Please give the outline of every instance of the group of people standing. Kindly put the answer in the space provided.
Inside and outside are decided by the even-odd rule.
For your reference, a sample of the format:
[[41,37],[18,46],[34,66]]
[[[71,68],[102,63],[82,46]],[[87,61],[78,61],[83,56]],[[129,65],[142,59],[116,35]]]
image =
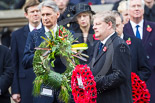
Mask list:
[[[70,0],[46,0],[40,3],[39,1],[35,0],[31,0],[26,3],[24,10],[25,14],[24,14],[28,21],[28,24],[12,33],[11,46],[11,52],[5,47],[1,46],[0,49],[1,62],[0,67],[2,68],[2,72],[0,72],[0,102],[5,103],[9,103],[10,99],[7,89],[11,86],[12,99],[18,103],[61,103],[58,98],[59,91],[54,90],[48,87],[48,89],[52,91],[53,95],[51,96],[41,95],[38,97],[34,97],[32,94],[33,86],[33,82],[35,78],[35,75],[33,71],[33,58],[35,50],[35,47],[37,47],[44,41],[40,36],[46,37],[45,33],[52,29],[55,33],[61,24],[72,32],[74,38],[80,43],[88,43],[88,50],[82,51],[90,57],[86,62],[84,61],[80,61],[81,64],[88,64],[90,67],[95,79],[97,86],[97,103],[132,103],[131,72],[135,72],[139,76],[141,80],[146,81],[149,90],[151,94],[151,99],[150,103],[155,103],[154,94],[155,89],[153,88],[155,84],[153,82],[155,74],[154,67],[155,69],[155,56],[154,52],[155,38],[154,33],[155,23],[143,19],[144,9],[144,4],[143,0],[128,0],[128,13],[130,17],[129,21],[125,23],[123,17],[120,12],[114,11],[107,11],[96,13],[92,11],[90,5],[81,3],[74,5],[68,4]],[[55,66],[53,70],[59,73],[63,73],[66,69],[65,65],[59,56],[55,59]],[[69,101],[74,103],[73,98]],[[130,43],[125,42],[128,40]],[[5,77],[7,79],[2,79]]]

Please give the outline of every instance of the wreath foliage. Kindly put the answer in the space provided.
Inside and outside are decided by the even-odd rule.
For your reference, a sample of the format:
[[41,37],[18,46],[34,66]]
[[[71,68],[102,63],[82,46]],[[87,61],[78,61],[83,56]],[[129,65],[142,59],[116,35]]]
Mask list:
[[[72,45],[73,42],[75,41],[71,32],[63,27],[64,26],[59,26],[55,34],[51,29],[50,32],[49,32],[44,33],[46,34],[46,38],[44,37],[42,37],[45,41],[41,43],[39,47],[35,48],[36,49],[33,60],[33,66],[34,72],[36,75],[36,77],[34,81],[34,87],[33,94],[36,96],[40,95],[41,89],[41,85],[43,84],[48,85],[54,88],[55,89],[59,89],[61,88],[59,95],[59,99],[65,102],[66,103],[68,103],[70,95],[69,94],[71,91],[71,78],[72,72],[75,66],[79,63],[76,57],[80,58],[84,58],[80,55],[80,53],[73,51],[73,49],[76,50],[76,48],[84,50],[87,49],[87,44],[84,43]],[[51,70],[51,67],[55,67],[54,62],[56,60],[55,56],[60,56],[66,60],[67,61],[66,66],[66,71],[62,74],[56,72]],[[50,64],[52,65],[49,65]]]

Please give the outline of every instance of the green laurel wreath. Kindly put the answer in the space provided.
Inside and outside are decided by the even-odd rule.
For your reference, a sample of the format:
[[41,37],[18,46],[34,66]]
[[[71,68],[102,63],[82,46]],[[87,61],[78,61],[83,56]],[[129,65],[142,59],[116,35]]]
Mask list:
[[[59,26],[59,27],[54,35],[52,30],[49,31],[51,32],[45,33],[47,37],[47,38],[42,37],[45,41],[41,43],[39,47],[35,48],[36,49],[33,60],[33,66],[34,72],[36,75],[36,77],[33,83],[34,83],[33,95],[37,96],[40,95],[41,89],[41,85],[43,84],[48,85],[54,88],[55,89],[59,89],[61,88],[59,95],[59,99],[66,103],[68,103],[70,97],[69,93],[71,92],[71,88],[70,84],[71,82],[71,78],[72,72],[75,66],[79,64],[79,63],[76,57],[78,57],[72,50],[77,48],[80,49],[84,50],[88,48],[87,45],[88,44],[83,43],[77,46],[77,44],[73,45],[71,44],[75,41],[71,32],[63,27],[64,26]],[[50,69],[49,61],[52,60],[50,63],[53,68],[54,66],[55,56],[62,56],[67,62],[66,67],[66,71],[62,74],[55,72]],[[83,59],[79,52],[78,54],[80,57],[78,58],[82,58]]]

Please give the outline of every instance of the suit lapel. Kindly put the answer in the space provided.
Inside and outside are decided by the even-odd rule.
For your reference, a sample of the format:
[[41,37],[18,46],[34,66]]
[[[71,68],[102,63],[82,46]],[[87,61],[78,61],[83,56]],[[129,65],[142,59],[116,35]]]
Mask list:
[[135,36],[131,25],[130,20],[125,26],[124,31],[123,29],[124,33],[125,35],[126,33],[130,35]]
[[27,38],[29,31],[30,33],[29,27],[27,24],[24,28],[24,36]]
[[151,38],[150,34],[151,36],[151,32],[148,32],[147,29],[147,25],[150,25],[147,23],[148,22],[144,20],[143,29],[143,36],[142,41],[144,45],[145,45],[149,38],[150,36]]
[[[106,51],[101,50],[101,53],[96,56],[94,64],[99,60],[102,56],[103,55],[107,52],[108,52],[108,50],[109,45],[111,44],[113,40],[117,35],[116,33],[112,35],[107,41],[104,47],[106,47],[107,49]],[[98,42],[98,46],[95,48],[98,53],[98,51],[99,44]]]
[[90,63],[89,64],[92,69],[94,65],[94,64],[96,60],[95,60],[98,53],[98,49],[100,42],[99,42],[95,45],[94,50],[94,51],[92,59]]

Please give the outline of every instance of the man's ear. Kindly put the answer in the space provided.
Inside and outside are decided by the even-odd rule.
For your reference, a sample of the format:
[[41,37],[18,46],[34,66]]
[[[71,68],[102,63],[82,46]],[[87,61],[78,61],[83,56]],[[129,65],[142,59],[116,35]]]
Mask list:
[[106,29],[111,29],[112,27],[112,22],[110,21],[106,24],[108,24],[108,28]]
[[24,15],[28,20],[28,15],[25,11]]
[[57,20],[59,18],[60,14],[60,12],[57,12]]

